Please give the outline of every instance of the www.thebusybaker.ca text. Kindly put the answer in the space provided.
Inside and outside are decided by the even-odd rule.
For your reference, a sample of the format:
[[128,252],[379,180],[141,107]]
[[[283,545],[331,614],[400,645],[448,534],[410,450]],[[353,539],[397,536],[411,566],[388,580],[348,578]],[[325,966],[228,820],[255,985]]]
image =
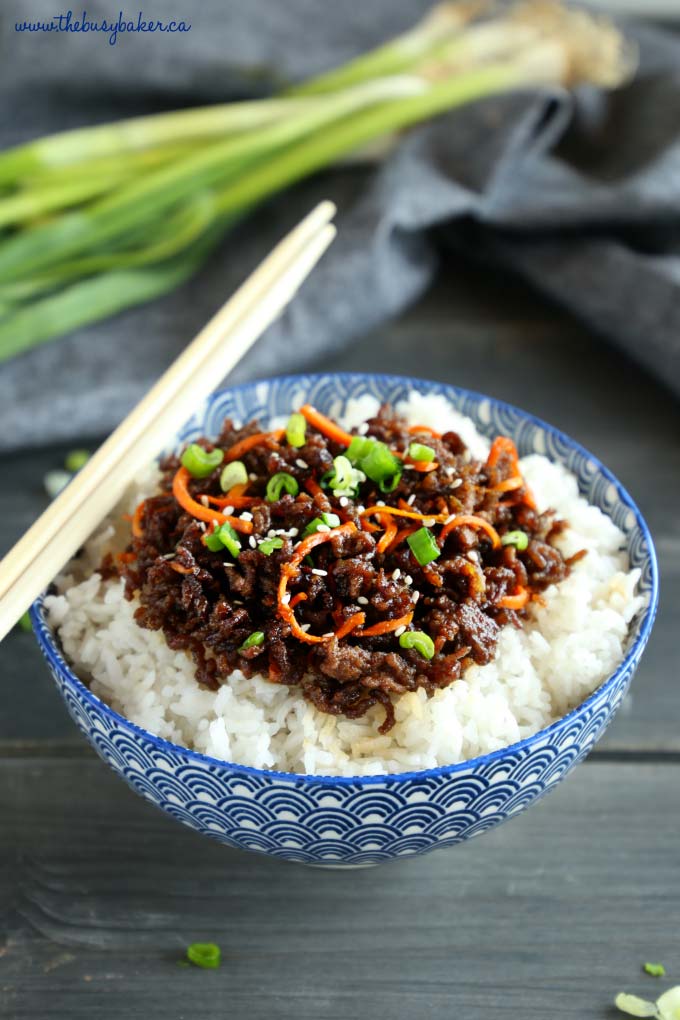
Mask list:
[[82,17],[74,18],[71,10],[63,14],[58,14],[45,21],[24,21],[15,23],[15,31],[22,32],[58,33],[62,32],[79,33],[101,33],[108,36],[108,42],[112,47],[117,43],[119,34],[128,33],[157,32],[166,33],[189,32],[192,25],[182,20],[172,20],[168,21],[144,19],[142,10],[138,14],[136,20],[125,16],[123,11],[119,12],[118,19],[114,21],[105,18],[100,20],[88,19],[87,12],[83,11]]

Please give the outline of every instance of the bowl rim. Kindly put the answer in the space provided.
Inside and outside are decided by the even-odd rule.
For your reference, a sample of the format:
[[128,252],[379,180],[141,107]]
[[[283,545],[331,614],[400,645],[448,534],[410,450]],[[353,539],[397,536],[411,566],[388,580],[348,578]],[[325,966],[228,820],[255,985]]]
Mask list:
[[298,773],[253,767],[216,758],[169,741],[132,722],[94,694],[75,674],[61,653],[44,617],[44,592],[35,600],[29,611],[36,639],[47,661],[85,701],[116,725],[121,724],[158,749],[180,755],[202,767],[217,768],[247,777],[291,783],[333,786],[396,785],[416,780],[424,781],[472,771],[498,761],[504,757],[528,750],[588,712],[595,703],[615,687],[618,680],[641,655],[650,635],[658,608],[659,590],[658,562],[650,530],[641,512],[627,490],[611,471],[592,453],[565,433],[535,415],[496,397],[447,383],[391,373],[321,372],[289,374],[254,380],[215,390],[206,400],[206,404],[227,393],[238,393],[263,385],[270,386],[274,383],[302,384],[334,377],[349,382],[374,379],[386,384],[408,382],[415,389],[437,390],[444,395],[448,391],[477,403],[486,401],[528,421],[589,460],[599,475],[605,478],[614,486],[618,498],[633,514],[649,558],[651,578],[649,600],[638,626],[638,632],[626,655],[611,674],[603,680],[593,693],[568,713],[549,725],[512,744],[463,761],[416,771],[346,776]]

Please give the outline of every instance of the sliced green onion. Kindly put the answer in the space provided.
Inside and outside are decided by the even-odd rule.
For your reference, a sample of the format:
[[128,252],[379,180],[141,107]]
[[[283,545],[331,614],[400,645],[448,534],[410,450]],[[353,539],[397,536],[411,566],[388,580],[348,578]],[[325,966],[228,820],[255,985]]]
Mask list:
[[514,531],[511,531],[502,536],[501,541],[502,545],[507,546],[514,545],[518,551],[524,551],[528,547],[529,541],[527,534],[519,529]]
[[272,502],[279,500],[284,489],[290,495],[295,496],[299,491],[299,485],[295,478],[291,475],[285,472],[278,472],[271,477],[268,482],[266,488],[266,500]]
[[243,642],[238,651],[243,651],[253,647],[261,646],[264,642],[265,638],[264,632],[260,631],[255,631]]
[[56,470],[48,471],[43,478],[43,485],[48,496],[53,500],[63,490],[73,477],[72,473],[62,470]]
[[226,522],[222,524],[211,533],[204,536],[204,542],[207,548],[213,552],[217,552],[226,547],[233,557],[237,557],[241,549],[241,544],[237,533],[229,523]]
[[274,550],[283,548],[283,539],[280,537],[273,537],[265,539],[258,543],[258,550],[265,555],[270,556]]
[[632,1016],[640,1018],[655,1018],[659,1015],[655,1004],[636,996],[622,992],[617,995],[615,1001],[615,1005],[620,1011]]
[[90,451],[79,449],[71,451],[67,454],[64,465],[66,470],[73,473],[77,472],[87,463],[91,456]]
[[194,478],[203,478],[209,475],[222,463],[224,456],[223,451],[218,449],[208,452],[197,444],[190,444],[183,453],[181,459],[181,463]]
[[332,470],[326,473],[322,479],[322,485],[331,489],[336,496],[346,495],[351,496],[355,495],[361,482],[365,480],[365,474],[354,467],[347,456],[341,455],[334,458]]
[[29,612],[27,610],[20,618],[18,621],[18,625],[21,630],[25,632],[29,632],[32,630],[32,626]]
[[409,445],[408,454],[412,460],[420,462],[430,462],[434,460],[435,456],[435,451],[430,447],[420,443],[414,442]]
[[294,412],[289,419],[286,428],[286,437],[288,444],[296,448],[299,448],[305,445],[306,437],[306,430],[307,422],[303,415],[298,412]]
[[361,458],[359,465],[366,476],[378,484],[382,492],[388,493],[394,490],[398,484],[402,474],[403,468],[402,462],[396,457],[385,443],[373,440],[368,450]]
[[187,959],[196,966],[206,969],[214,969],[219,967],[221,960],[221,950],[215,943],[193,943],[187,947]]
[[427,527],[423,527],[407,537],[406,541],[418,562],[422,567],[437,559],[440,555],[440,550],[432,532]]
[[246,484],[248,481],[248,472],[243,462],[236,460],[226,465],[223,469],[220,476],[220,486],[223,492],[229,492],[235,485]]
[[352,464],[357,464],[368,452],[371,446],[376,441],[371,438],[363,436],[354,436],[346,452],[346,456]]
[[405,631],[399,638],[400,647],[407,649],[414,649],[427,660],[431,660],[435,653],[435,647],[431,638],[425,633],[421,631]]
[[303,533],[303,538],[318,531],[320,526],[325,525],[332,529],[340,526],[341,521],[337,514],[323,512],[321,516],[313,519],[306,527]]
[[666,975],[666,971],[664,965],[660,963],[648,963],[643,964],[644,971],[651,976],[658,977],[662,977]]

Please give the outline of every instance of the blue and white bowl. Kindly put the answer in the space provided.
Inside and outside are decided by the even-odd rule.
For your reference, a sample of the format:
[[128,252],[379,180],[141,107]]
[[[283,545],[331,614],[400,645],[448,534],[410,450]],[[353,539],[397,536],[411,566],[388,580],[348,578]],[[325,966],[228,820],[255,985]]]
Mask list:
[[418,772],[376,777],[319,777],[260,770],[217,760],[169,743],[129,722],[92,694],[73,674],[44,618],[42,597],[31,608],[37,639],[72,718],[103,759],[139,794],[172,816],[226,845],[312,865],[339,866],[370,865],[457,844],[515,816],[552,788],[589,752],[611,721],[631,681],[652,628],[658,600],[657,564],[651,537],[640,512],[616,478],[589,453],[559,431],[517,408],[481,395],[437,383],[383,375],[336,374],[286,377],[221,391],[210,397],[180,433],[184,442],[202,434],[217,435],[225,415],[243,421],[256,417],[266,421],[308,401],[332,416],[340,415],[347,399],[367,394],[392,403],[408,397],[411,390],[444,395],[458,410],[472,418],[482,433],[511,435],[523,455],[537,451],[564,465],[577,476],[581,493],[610,516],[626,536],[631,565],[641,569],[640,591],[646,602],[631,625],[626,654],[616,671],[580,706],[544,730],[509,747],[462,763]]

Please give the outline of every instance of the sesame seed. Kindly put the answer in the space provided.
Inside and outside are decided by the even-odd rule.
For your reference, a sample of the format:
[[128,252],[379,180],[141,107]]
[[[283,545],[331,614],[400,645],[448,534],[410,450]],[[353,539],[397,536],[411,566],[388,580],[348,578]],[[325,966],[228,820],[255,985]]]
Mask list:
[[450,486],[451,489],[455,489],[459,487],[463,483],[463,479],[459,478],[453,482]]
[[248,512],[249,511],[245,511],[240,514],[240,519],[246,521],[252,521],[253,517],[252,513]]
[[349,500],[347,496],[343,496],[339,498],[339,503],[341,507],[345,507],[349,504]]
[[236,566],[237,565],[233,562],[229,561],[224,561],[223,564],[224,567],[232,568]]
[[379,506],[383,507],[386,505],[384,501],[382,500],[376,500],[376,506]]
[[200,528],[203,532],[207,531],[207,524],[203,521],[202,521],[198,523]]
[[399,637],[405,632],[406,628],[404,624],[396,629],[394,633],[397,638]]
[[392,573],[392,579],[396,581],[397,580],[401,577],[401,572],[400,568],[396,568]]
[[160,558],[164,560],[169,560],[174,559],[175,555],[176,557],[176,552],[171,552],[161,556]]
[[301,470],[305,470],[308,468],[308,464],[303,459],[299,458],[295,460],[295,465],[301,469]]
[[248,476],[250,481],[255,481],[259,478],[258,477],[257,473],[253,472],[250,472]]
[[322,635],[320,635],[324,638],[331,638],[334,636],[333,632],[327,632]]
[[331,527],[325,524],[322,524],[318,525],[316,531],[324,533],[329,532],[331,531]]
[[469,560],[475,563],[478,562],[479,558],[477,552],[473,550],[473,551],[468,552],[467,557]]
[[454,520],[456,516],[455,514],[452,514],[447,517],[447,518],[445,522],[446,526]]
[[368,605],[369,603],[369,599],[364,596],[359,596],[356,600],[358,604],[363,605]]
[[224,507],[222,511],[226,516],[231,516],[234,512],[234,507],[230,505]]
[[269,529],[267,533],[267,538],[275,537],[276,533],[277,532],[273,529]]
[[327,576],[328,572],[325,570],[318,568],[312,568],[311,573],[318,576]]
[[361,504],[357,506],[357,511],[359,515],[365,513],[365,506]]
[[422,521],[422,526],[425,527],[433,527],[436,523],[434,519],[432,518],[427,518]]
[[413,583],[413,579],[411,575],[406,575],[404,579],[405,585],[409,586]]
[[296,537],[299,533],[299,529],[296,527],[292,527],[287,532],[288,536],[292,537]]
[[357,429],[358,435],[363,436],[367,434],[369,429],[368,423],[362,423]]
[[417,603],[420,597],[420,592],[415,590],[412,594],[413,604]]
[[416,494],[412,493],[408,498],[407,503],[412,507],[414,503],[416,498]]
[[410,464],[403,464],[403,470],[408,471],[412,471],[416,470],[415,466]]
[[203,494],[200,498],[201,503],[204,507],[208,507],[209,505],[209,500],[207,496]]
[[291,594],[287,592],[281,598],[281,603],[285,605],[289,603],[291,598]]
[[255,549],[257,544],[255,537],[251,535],[249,538],[249,544],[251,548]]
[[306,633],[308,632],[311,626],[309,623],[305,623],[300,626],[300,629]]

